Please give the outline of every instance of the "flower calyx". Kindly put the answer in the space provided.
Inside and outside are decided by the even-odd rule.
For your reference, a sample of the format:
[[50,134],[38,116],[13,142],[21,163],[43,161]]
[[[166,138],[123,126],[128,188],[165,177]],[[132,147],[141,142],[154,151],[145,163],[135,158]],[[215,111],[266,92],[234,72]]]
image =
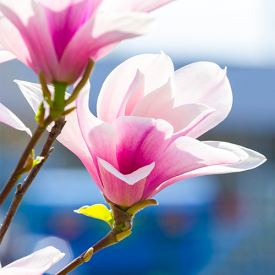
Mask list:
[[[50,116],[55,122],[59,118],[65,116],[74,111],[76,107],[72,107],[66,110],[65,109],[70,103],[74,102],[82,88],[84,87],[88,80],[90,76],[95,63],[94,59],[90,59],[87,65],[83,75],[81,79],[75,87],[71,95],[66,100],[66,92],[68,83],[64,82],[54,81],[52,83],[54,87],[54,94],[52,95],[45,79],[44,73],[41,70],[39,73],[39,79],[41,87],[43,94],[44,101],[47,102],[50,108]],[[45,113],[44,102],[42,102],[39,108],[37,115],[35,117],[40,126],[44,126],[44,117]]]
[[[136,213],[148,206],[152,205],[156,205],[158,204],[156,200],[152,199],[141,201],[137,203],[130,207],[122,207],[115,204],[110,201],[105,197],[105,199],[108,203],[109,204],[112,211],[114,222],[114,228],[117,228],[117,230],[122,232],[116,235],[116,239],[117,238],[121,239],[119,241],[123,239],[131,234],[132,225],[133,223],[133,219]],[[121,233],[125,233],[126,234],[121,234]],[[129,232],[131,233],[126,233]]]

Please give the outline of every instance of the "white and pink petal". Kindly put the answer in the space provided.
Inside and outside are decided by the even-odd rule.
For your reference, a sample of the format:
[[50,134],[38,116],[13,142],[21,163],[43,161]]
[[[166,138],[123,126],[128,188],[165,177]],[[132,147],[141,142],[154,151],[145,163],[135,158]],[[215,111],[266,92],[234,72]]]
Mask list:
[[3,275],[41,275],[45,272],[52,266],[64,257],[65,254],[60,252],[59,250],[51,246],[44,248],[33,253],[10,264],[2,268],[0,266],[0,274]]
[[200,127],[200,124],[209,116],[215,112],[215,109],[212,108],[203,104],[195,103],[193,104],[185,104],[174,108],[168,111],[167,113],[163,114],[161,118],[165,120],[171,124],[174,128],[174,133],[170,140],[169,144],[178,138],[182,136],[190,136],[190,132],[197,127]]
[[[116,118],[122,103],[135,77],[138,69],[144,76],[144,95],[146,95],[167,83],[168,79],[174,74],[174,68],[172,60],[162,52],[159,54],[145,54],[132,57],[121,64],[112,71],[106,79],[100,92],[97,104],[97,114],[100,119],[108,123],[112,123]],[[137,105],[138,101],[136,103],[131,101],[131,106]],[[140,100],[139,96],[136,100]]]
[[154,168],[155,163],[152,163],[136,170],[129,174],[123,174],[107,162],[99,158],[98,157],[99,168],[104,190],[103,192],[106,197],[112,202],[121,206],[129,207],[136,203],[141,199],[146,181],[147,176],[149,175]]
[[22,36],[18,30],[6,17],[2,16],[0,18],[0,40],[2,44],[1,47],[1,58],[0,62],[4,62],[12,59],[12,57],[17,58],[22,62],[27,65],[31,67],[34,71],[34,68],[31,61],[29,50],[27,47],[25,42]]
[[176,71],[174,77],[176,94],[175,101],[175,107],[185,104],[192,103],[199,103],[204,104],[216,110],[212,115],[208,117],[197,127],[190,131],[189,135],[195,138],[201,135],[214,127],[226,118],[231,109],[232,103],[232,93],[229,81],[226,75],[226,69],[222,70],[217,64],[209,62],[197,62],[184,67]]
[[188,172],[194,171],[204,167],[219,165],[234,164],[240,161],[240,156],[230,150],[223,148],[214,147],[199,141],[190,137],[181,137],[174,141],[166,150],[160,159],[156,161],[156,164],[154,169],[148,178],[143,196],[144,199],[152,196],[159,185],[172,179],[177,179],[172,182],[175,182],[184,178]]
[[109,53],[109,50],[113,48],[113,44],[116,44],[127,38],[131,38],[150,32],[154,29],[154,19],[147,14],[143,13],[98,13],[91,19],[84,24],[79,29],[69,42],[64,52],[60,61],[60,66],[58,74],[58,80],[64,82],[73,83],[79,77],[90,58],[96,60]]
[[168,180],[164,182],[155,189],[149,196],[150,198],[165,188],[174,183],[182,180],[194,177],[207,175],[222,174],[240,172],[253,169],[263,164],[266,160],[265,156],[257,152],[247,148],[237,145],[225,142],[213,141],[205,141],[204,144],[217,149],[225,150],[232,153],[239,158],[239,161],[230,164],[223,163],[206,166],[196,169],[175,177]]
[[105,160],[110,163],[115,167],[117,167],[117,161],[115,153],[116,149],[116,144],[117,134],[115,128],[99,119],[92,114],[89,109],[89,89],[90,85],[86,84],[85,88],[81,91],[76,100],[76,109],[78,126],[85,143],[95,164],[98,170],[97,163],[97,156]]
[[[37,73],[42,70],[48,83],[56,78],[54,77],[57,66],[57,59],[44,12],[40,5],[36,1],[30,0],[21,0],[19,6],[17,0],[1,0],[0,5],[0,10],[4,15],[0,22],[0,33],[5,32],[5,36],[1,34],[1,42],[6,49],[10,51],[26,64],[32,68]],[[25,46],[22,48],[13,46],[17,43],[13,40],[16,34],[19,43],[23,45],[22,40],[23,39]],[[17,29],[9,27],[9,32],[5,31],[7,24],[6,19],[8,19]],[[22,39],[19,39],[18,32],[21,35]],[[25,52],[28,48],[29,53]],[[27,58],[26,54],[30,55]]]
[[117,117],[124,116],[130,116],[137,103],[142,99],[144,95],[145,79],[144,75],[139,71],[138,69],[136,75],[127,92],[121,104]]
[[95,11],[95,0],[78,1],[80,0],[64,0],[60,1],[52,0],[39,0],[40,5],[43,9],[47,19],[48,27],[50,31],[52,39],[58,59],[60,60],[65,49],[68,44],[77,31],[83,24],[90,19]]
[[173,128],[170,124],[163,120],[155,120],[151,118],[134,117],[131,116],[127,117],[119,117],[112,125],[116,130],[117,134],[116,147],[116,155],[118,163],[119,171],[124,174],[129,174],[136,170],[153,162],[159,158],[165,150],[168,145],[170,138],[173,133]]
[[163,116],[163,114],[167,112],[173,108],[174,102],[173,82],[171,78],[169,78],[166,84],[148,94],[141,99],[136,105],[131,114],[131,116],[148,117],[156,119],[164,117]]

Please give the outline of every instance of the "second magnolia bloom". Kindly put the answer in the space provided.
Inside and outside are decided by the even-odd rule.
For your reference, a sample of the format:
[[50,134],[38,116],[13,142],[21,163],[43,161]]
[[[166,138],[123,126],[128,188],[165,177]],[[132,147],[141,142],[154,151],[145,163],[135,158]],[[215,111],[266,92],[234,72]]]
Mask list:
[[173,0],[118,0],[114,1],[94,0],[19,0],[0,0],[0,14],[1,12],[0,22],[0,63],[16,57],[32,69],[38,74],[42,71],[48,84],[54,81],[63,82],[67,84],[72,84],[80,77],[90,58],[97,60],[111,51],[120,41],[147,33],[154,29],[154,23],[153,18],[145,14]]
[[[149,54],[137,56],[129,59],[116,68],[106,79],[100,93],[97,106],[98,112],[98,118],[91,113],[88,106],[89,98],[89,83],[84,87],[76,101],[77,110],[66,117],[67,123],[58,139],[64,145],[79,157],[104,195],[113,203],[123,206],[130,206],[139,201],[150,198],[164,188],[175,182],[192,177],[211,174],[217,174],[243,171],[257,167],[265,161],[265,157],[257,152],[230,143],[209,141],[205,142],[197,141],[197,137],[214,127],[228,115],[232,104],[232,91],[225,70],[220,69],[218,65],[208,62],[198,62],[182,68],[175,72],[171,59],[163,53],[156,55]],[[32,106],[36,110],[42,98],[40,89],[35,85],[24,82],[18,82],[19,86]]]

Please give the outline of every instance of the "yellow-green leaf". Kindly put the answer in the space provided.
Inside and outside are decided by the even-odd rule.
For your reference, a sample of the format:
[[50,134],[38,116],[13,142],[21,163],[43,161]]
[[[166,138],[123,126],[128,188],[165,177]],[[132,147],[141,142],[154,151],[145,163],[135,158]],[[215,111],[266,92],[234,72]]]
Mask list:
[[74,210],[75,213],[81,214],[94,218],[102,220],[106,222],[112,227],[114,222],[114,220],[111,212],[105,205],[99,204],[94,204],[96,205],[88,206],[84,206],[78,209],[79,210]]

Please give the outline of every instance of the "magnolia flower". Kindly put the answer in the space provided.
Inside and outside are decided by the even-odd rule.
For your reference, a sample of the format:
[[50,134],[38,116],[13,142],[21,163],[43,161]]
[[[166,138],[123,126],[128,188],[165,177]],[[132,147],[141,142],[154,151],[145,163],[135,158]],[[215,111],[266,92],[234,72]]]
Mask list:
[[[220,123],[229,113],[232,103],[232,92],[225,70],[220,69],[218,65],[208,62],[197,62],[182,68],[175,72],[171,59],[163,53],[158,55],[148,54],[133,57],[124,62],[111,72],[103,84],[97,104],[98,119],[89,110],[89,83],[83,88],[76,102],[76,112],[72,113],[66,117],[67,122],[58,140],[80,158],[99,188],[110,201],[116,204],[128,207],[142,200],[150,198],[166,187],[180,180],[202,175],[238,172],[254,168],[265,162],[265,157],[259,153],[243,147],[225,142],[213,141],[200,142],[196,138]],[[35,111],[37,109],[42,97],[40,88],[36,85],[24,82],[18,82],[20,88]]]
[[[3,15],[0,19],[0,56],[0,62],[6,61],[15,57],[15,56],[21,61],[38,73],[42,70],[48,84],[56,81],[71,84],[75,82],[79,77],[90,59],[96,60],[105,55],[114,48],[117,43],[125,39],[141,35],[152,31],[154,25],[153,19],[145,13],[155,9],[173,0],[129,0],[127,4],[120,0],[111,0],[118,5],[109,6],[108,10],[98,10],[104,0],[64,0],[60,1],[54,0],[0,0],[0,11]],[[115,11],[119,4],[119,11]]]
[[0,122],[4,123],[16,129],[22,131],[26,131],[31,137],[31,132],[29,128],[27,128],[21,120],[7,108],[2,104],[0,102]]
[[57,262],[64,257],[65,254],[60,252],[59,250],[51,246],[42,249],[37,251],[8,265],[2,268],[0,266],[0,275],[41,275]]

